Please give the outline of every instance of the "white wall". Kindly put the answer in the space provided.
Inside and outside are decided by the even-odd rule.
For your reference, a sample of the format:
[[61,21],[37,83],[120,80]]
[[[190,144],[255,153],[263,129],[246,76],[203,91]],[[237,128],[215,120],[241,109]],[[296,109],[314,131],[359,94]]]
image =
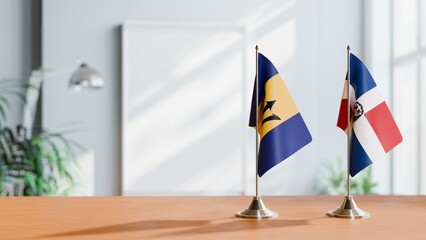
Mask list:
[[[31,69],[31,45],[30,4],[30,0],[0,0],[0,79],[7,78],[26,80],[29,76]],[[8,116],[7,125],[11,127],[20,122],[22,110],[22,103],[15,98],[10,98],[12,104]]]
[[[292,94],[313,136],[313,142],[288,160],[273,169],[261,179],[261,194],[312,194],[316,188],[321,161],[345,155],[345,136],[335,125],[346,69],[346,46],[350,44],[354,52],[362,57],[362,1],[316,0],[282,1],[241,0],[235,1],[175,1],[105,0],[101,1],[89,0],[60,1],[46,0],[43,3],[43,64],[47,66],[69,62],[78,55],[100,71],[106,79],[106,87],[100,92],[84,92],[77,94],[66,89],[67,83],[66,74],[45,82],[43,98],[43,125],[48,128],[72,121],[78,121],[89,127],[86,131],[75,134],[74,138],[85,146],[93,153],[95,160],[94,182],[96,195],[114,195],[120,193],[120,84],[121,78],[120,61],[120,25],[126,20],[181,21],[228,23],[246,26],[249,36],[249,46],[259,44],[263,53],[272,60],[280,72]],[[250,180],[246,187],[248,195],[252,193],[254,182]],[[248,57],[248,64],[253,64],[254,54]],[[249,75],[249,80],[253,80],[254,68]],[[248,156],[254,156],[251,151]]]

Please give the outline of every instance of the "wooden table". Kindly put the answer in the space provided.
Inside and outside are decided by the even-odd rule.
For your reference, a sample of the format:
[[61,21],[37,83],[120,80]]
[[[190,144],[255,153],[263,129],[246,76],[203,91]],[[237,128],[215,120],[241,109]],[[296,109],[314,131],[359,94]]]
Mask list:
[[279,217],[271,220],[251,220],[235,218],[234,214],[238,211],[246,208],[251,201],[251,197],[69,197],[6,197],[0,198],[0,239],[268,239],[354,239],[358,240],[371,239],[377,240],[384,239],[426,239],[426,196],[356,196],[355,199],[361,208],[371,213],[371,218],[355,220],[332,218],[325,216],[326,211],[336,208],[343,200],[343,196],[290,196],[286,197],[263,197],[265,204],[271,209],[279,213]]

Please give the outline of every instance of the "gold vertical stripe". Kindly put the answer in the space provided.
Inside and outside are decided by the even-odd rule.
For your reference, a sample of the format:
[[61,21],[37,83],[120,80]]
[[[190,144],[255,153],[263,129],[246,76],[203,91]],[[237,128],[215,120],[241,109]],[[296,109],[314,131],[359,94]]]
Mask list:
[[[264,92],[265,90],[265,95],[260,104],[258,109],[259,113],[259,132],[261,139],[270,131],[299,112],[287,88],[279,74],[277,74],[266,82]],[[263,124],[263,120],[273,115],[274,114],[280,118],[280,120],[272,120],[268,121]],[[264,112],[265,107],[268,101],[275,101],[275,102],[271,109],[268,109]]]

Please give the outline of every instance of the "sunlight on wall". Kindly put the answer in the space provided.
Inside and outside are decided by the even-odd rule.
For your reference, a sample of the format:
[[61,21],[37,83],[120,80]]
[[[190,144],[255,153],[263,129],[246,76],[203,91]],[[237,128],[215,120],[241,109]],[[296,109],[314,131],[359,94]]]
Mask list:
[[288,11],[294,7],[294,0],[289,0],[287,1],[272,1],[264,2],[258,6],[256,10],[249,14],[238,23],[245,26],[246,26],[248,31],[251,32],[264,28],[271,22],[275,21],[280,18],[288,16]]
[[173,78],[180,79],[178,78],[183,78],[189,75],[198,68],[208,63],[212,59],[217,58],[217,55],[225,51],[229,51],[229,48],[234,48],[238,49],[238,45],[242,48],[242,37],[241,33],[236,32],[235,29],[230,29],[230,31],[224,31],[220,28],[226,28],[226,26],[220,27],[218,27],[220,33],[216,33],[209,37],[202,43],[196,48],[191,49],[188,52],[186,57],[179,62],[177,64],[173,69],[174,70],[172,74]]

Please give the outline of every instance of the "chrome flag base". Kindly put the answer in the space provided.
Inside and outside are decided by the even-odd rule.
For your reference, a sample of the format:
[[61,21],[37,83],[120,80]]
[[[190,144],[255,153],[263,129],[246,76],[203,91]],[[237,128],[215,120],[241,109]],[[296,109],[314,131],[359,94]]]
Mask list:
[[360,209],[356,204],[354,200],[352,195],[348,195],[350,196],[345,196],[345,198],[343,202],[340,207],[334,210],[327,212],[327,215],[331,217],[348,218],[354,219],[357,218],[366,218],[371,217],[369,213]]
[[260,197],[253,197],[253,199],[249,207],[246,209],[237,213],[236,216],[242,218],[255,218],[259,219],[264,218],[275,218],[279,215],[277,213],[272,211],[267,208],[266,207]]

